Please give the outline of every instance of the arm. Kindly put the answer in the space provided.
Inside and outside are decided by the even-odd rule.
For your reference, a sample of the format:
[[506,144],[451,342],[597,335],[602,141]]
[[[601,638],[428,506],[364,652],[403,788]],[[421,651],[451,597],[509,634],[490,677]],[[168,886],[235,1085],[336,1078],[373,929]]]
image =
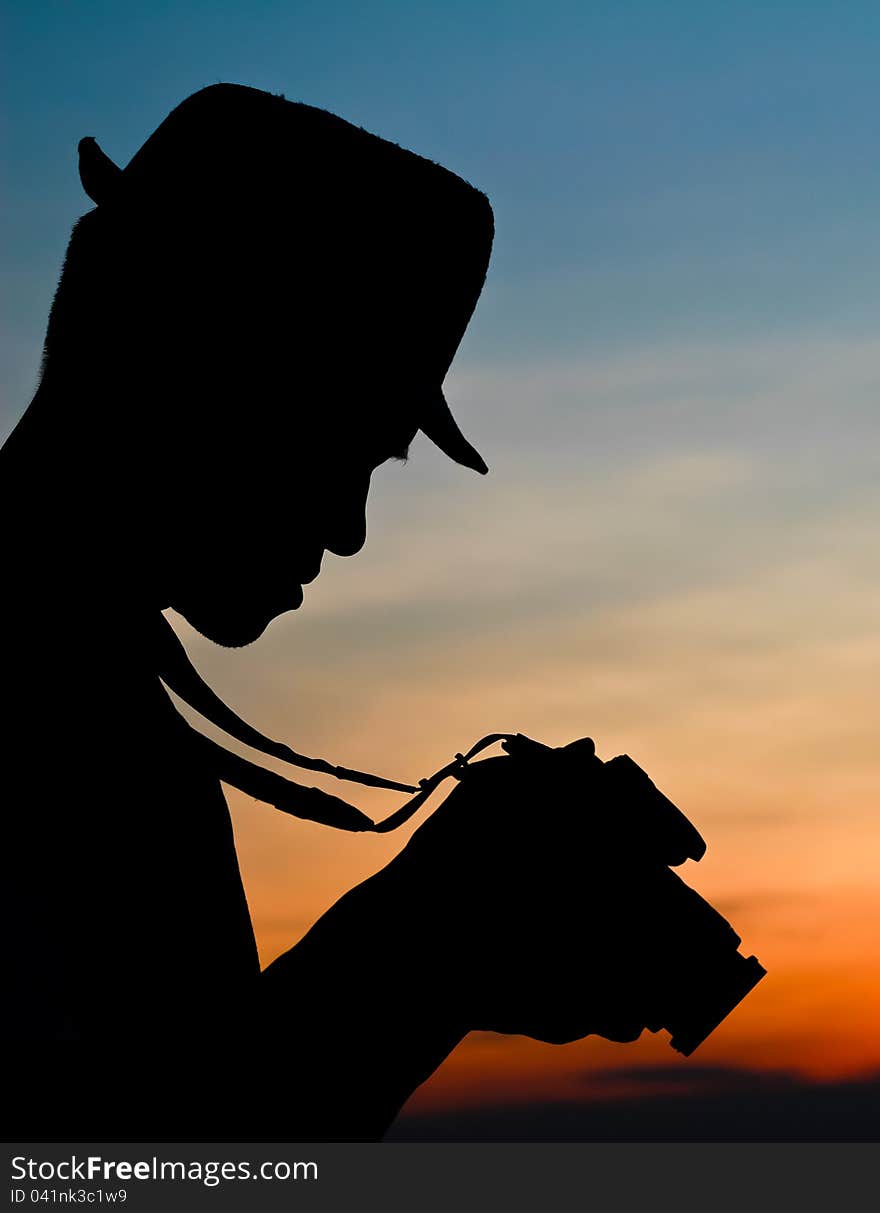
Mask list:
[[293,1140],[375,1140],[382,1136],[413,1091],[426,1080],[468,1032],[453,995],[449,952],[420,913],[419,895],[394,863],[341,898],[294,948],[277,959],[263,974],[262,1039],[269,1049],[259,1080],[259,1116],[269,1140],[280,1135]]

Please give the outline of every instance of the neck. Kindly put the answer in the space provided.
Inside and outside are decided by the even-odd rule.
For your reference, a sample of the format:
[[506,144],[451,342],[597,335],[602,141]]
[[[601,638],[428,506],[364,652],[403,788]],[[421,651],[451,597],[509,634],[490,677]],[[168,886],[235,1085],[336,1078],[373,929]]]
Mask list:
[[165,604],[153,587],[156,580],[145,559],[143,515],[129,508],[133,496],[122,459],[115,460],[109,434],[100,444],[88,422],[76,422],[84,407],[82,399],[45,381],[0,451],[0,506],[6,519],[5,564],[23,602],[64,613],[94,613],[96,606],[122,619],[134,613],[160,610]]

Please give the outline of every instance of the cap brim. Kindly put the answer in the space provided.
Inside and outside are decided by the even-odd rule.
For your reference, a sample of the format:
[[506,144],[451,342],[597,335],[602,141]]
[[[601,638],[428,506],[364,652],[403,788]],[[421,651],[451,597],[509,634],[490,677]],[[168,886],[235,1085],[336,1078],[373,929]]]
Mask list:
[[443,453],[456,462],[481,474],[488,473],[488,467],[480,454],[464,436],[454,419],[441,389],[439,387],[432,395],[423,412],[420,429]]

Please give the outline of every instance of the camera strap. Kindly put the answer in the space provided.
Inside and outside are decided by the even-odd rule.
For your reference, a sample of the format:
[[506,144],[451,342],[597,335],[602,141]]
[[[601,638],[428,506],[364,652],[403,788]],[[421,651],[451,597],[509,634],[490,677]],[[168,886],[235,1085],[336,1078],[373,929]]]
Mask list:
[[306,787],[257,765],[205,737],[180,717],[182,723],[190,730],[192,742],[221,780],[289,814],[349,831],[390,832],[407,822],[446,778],[461,778],[471,759],[493,744],[515,744],[519,734],[493,733],[479,740],[466,754],[457,754],[452,761],[415,785],[360,771],[299,753],[286,744],[267,737],[245,721],[218,696],[195,669],[184,646],[168,620],[159,613],[155,633],[155,666],[163,686],[223,732],[253,749],[297,767],[361,785],[412,794],[408,802],[378,824],[351,805],[316,788]]

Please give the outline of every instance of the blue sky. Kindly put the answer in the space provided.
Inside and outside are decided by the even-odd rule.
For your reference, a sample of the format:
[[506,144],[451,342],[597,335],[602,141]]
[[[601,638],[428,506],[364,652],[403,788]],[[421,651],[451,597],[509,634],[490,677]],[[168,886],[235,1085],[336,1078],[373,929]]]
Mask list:
[[3,416],[17,413],[33,380],[36,352],[69,225],[87,205],[75,178],[75,142],[90,132],[123,164],[175,103],[203,84],[227,78],[325,107],[452,167],[490,193],[496,210],[498,236],[490,285],[465,349],[473,357],[579,350],[646,337],[701,333],[729,336],[773,330],[871,331],[876,321],[877,223],[880,181],[875,153],[880,15],[873,5],[630,3],[248,3],[36,3],[5,4],[4,192],[8,214],[4,268],[11,305],[3,362]]

